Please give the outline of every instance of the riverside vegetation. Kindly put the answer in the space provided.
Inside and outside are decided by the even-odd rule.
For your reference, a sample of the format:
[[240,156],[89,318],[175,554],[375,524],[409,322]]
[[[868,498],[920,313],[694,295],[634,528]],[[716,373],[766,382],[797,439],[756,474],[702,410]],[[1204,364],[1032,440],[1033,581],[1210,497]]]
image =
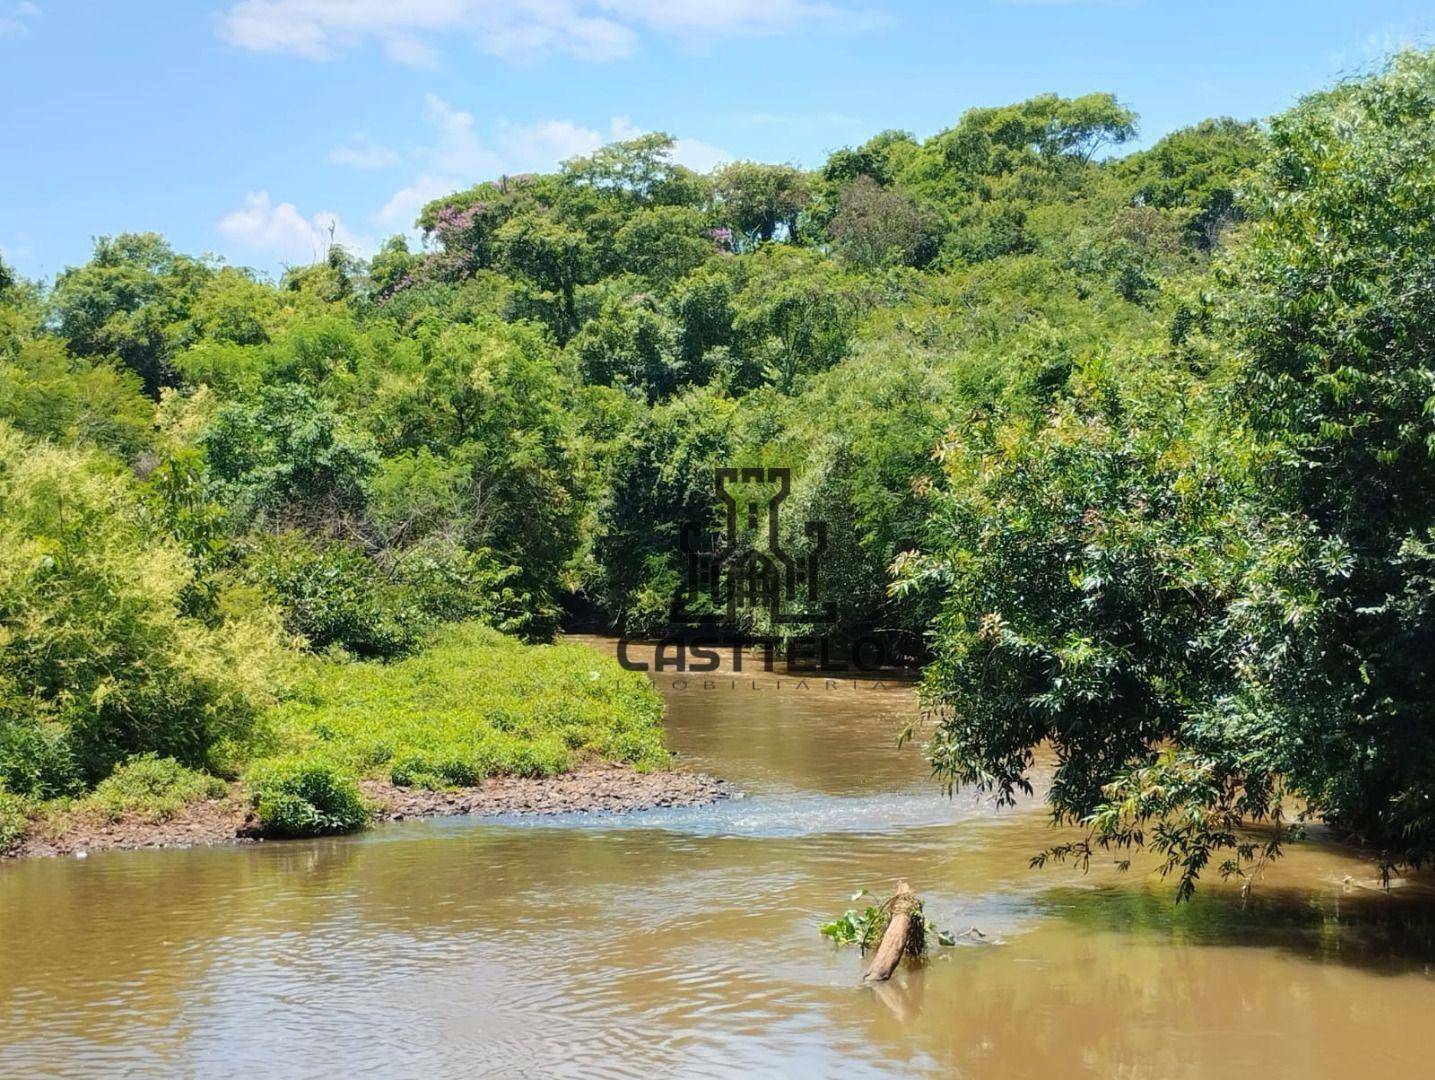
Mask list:
[[[940,779],[1016,797],[1043,743],[1056,752],[1051,813],[1086,832],[1046,858],[1153,847],[1187,896],[1208,867],[1233,875],[1278,852],[1292,804],[1372,846],[1389,867],[1427,862],[1435,842],[1435,725],[1429,723],[1435,616],[1435,56],[1405,52],[1380,71],[1315,94],[1267,124],[1212,119],[1125,154],[1137,117],[1105,93],[974,109],[929,139],[888,130],[813,170],[740,161],[701,176],[674,164],[660,133],[611,145],[552,174],[498,178],[424,207],[422,251],[396,237],[365,262],[338,248],[272,284],[215,260],[178,254],[154,234],[100,237],[90,261],[41,286],[0,269],[0,841],[12,842],[56,800],[162,810],[220,778],[245,781],[259,815],[284,835],[348,829],[364,821],[358,776],[422,785],[464,784],[491,773],[550,774],[589,754],[648,768],[663,764],[656,698],[639,677],[586,654],[541,645],[563,621],[642,634],[659,629],[682,572],[679,525],[711,516],[714,465],[765,463],[793,468],[790,523],[827,522],[826,584],[844,634],[882,633],[925,665],[926,747]],[[1277,826],[1257,844],[1240,826],[1263,818]]]

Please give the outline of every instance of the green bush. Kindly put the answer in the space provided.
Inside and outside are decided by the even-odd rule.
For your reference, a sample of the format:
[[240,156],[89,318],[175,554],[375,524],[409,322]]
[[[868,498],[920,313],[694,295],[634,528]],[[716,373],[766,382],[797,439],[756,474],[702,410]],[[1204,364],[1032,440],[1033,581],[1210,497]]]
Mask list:
[[540,637],[552,629],[546,623],[540,599],[520,589],[521,568],[501,565],[489,549],[472,551],[441,537],[430,537],[394,555],[393,578],[422,615],[439,623],[479,619],[505,632]]
[[163,758],[151,753],[132,756],[99,784],[85,803],[114,819],[130,814],[139,814],[153,821],[166,820],[192,801],[222,796],[227,788],[222,780],[188,768],[171,758]]
[[68,730],[62,723],[44,718],[23,707],[25,703],[17,700],[9,709],[0,703],[0,785],[33,797],[53,797],[77,794],[84,789],[84,781],[77,763]]
[[272,618],[264,610],[207,621],[187,615],[185,600],[195,569],[179,545],[156,527],[131,475],[118,462],[97,453],[27,439],[0,422],[0,773],[13,791],[28,797],[63,795],[108,776],[115,764],[131,754],[152,751],[198,767],[218,740],[243,738],[257,715],[283,685],[287,656]]
[[390,765],[390,777],[393,783],[402,787],[421,787],[435,789],[453,786],[469,786],[477,783],[482,777],[478,763],[460,758],[438,758],[420,754],[410,754]]
[[[1012,794],[1029,788],[1035,748],[1049,744],[1058,763],[1048,797],[1058,820],[1089,830],[1048,853],[1087,861],[1097,849],[1151,848],[1180,879],[1178,897],[1188,897],[1203,869],[1230,876],[1279,852],[1283,827],[1257,839],[1244,827],[1263,818],[1282,825],[1288,795],[1350,836],[1378,847],[1387,868],[1435,861],[1435,739],[1429,722],[1435,630],[1435,465],[1431,359],[1435,344],[1435,53],[1402,53],[1382,72],[1312,96],[1270,124],[1270,153],[1246,191],[1255,221],[1219,269],[1220,292],[1170,336],[1180,362],[1138,379],[1135,365],[1105,377],[1096,361],[1079,361],[1041,410],[994,408],[956,429],[938,451],[944,475],[933,495],[926,552],[901,559],[899,589],[941,598],[924,692],[941,711],[929,752],[942,779]],[[1230,359],[1203,372],[1207,349]]]
[[24,837],[28,826],[28,819],[25,804],[19,797],[7,791],[0,785],[0,856],[14,848]]
[[345,540],[315,541],[296,530],[276,536],[263,536],[254,543],[245,573],[264,588],[284,613],[285,628],[304,637],[315,651],[336,645],[363,657],[390,657],[409,652],[417,643],[424,619],[411,593],[386,578],[361,547]]
[[331,763],[317,759],[293,757],[264,761],[254,767],[247,780],[251,799],[266,835],[291,838],[350,832],[364,828],[369,820],[369,811],[352,776]]

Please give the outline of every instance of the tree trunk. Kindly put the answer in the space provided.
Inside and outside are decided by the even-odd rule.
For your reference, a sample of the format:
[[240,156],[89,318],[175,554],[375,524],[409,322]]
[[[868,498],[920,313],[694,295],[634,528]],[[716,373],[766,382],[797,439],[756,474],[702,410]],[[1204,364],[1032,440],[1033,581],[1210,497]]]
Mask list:
[[904,954],[911,925],[911,920],[916,898],[911,892],[907,882],[901,881],[896,891],[890,920],[872,961],[863,977],[863,982],[879,982],[889,980]]

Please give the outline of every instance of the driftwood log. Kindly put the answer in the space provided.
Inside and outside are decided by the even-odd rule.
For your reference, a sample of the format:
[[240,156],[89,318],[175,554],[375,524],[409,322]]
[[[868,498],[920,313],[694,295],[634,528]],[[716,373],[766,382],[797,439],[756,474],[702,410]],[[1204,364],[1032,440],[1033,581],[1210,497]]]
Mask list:
[[863,977],[864,982],[883,982],[890,979],[907,948],[908,938],[912,928],[912,916],[918,905],[917,898],[911,891],[906,881],[900,881],[892,900],[891,916],[883,936]]

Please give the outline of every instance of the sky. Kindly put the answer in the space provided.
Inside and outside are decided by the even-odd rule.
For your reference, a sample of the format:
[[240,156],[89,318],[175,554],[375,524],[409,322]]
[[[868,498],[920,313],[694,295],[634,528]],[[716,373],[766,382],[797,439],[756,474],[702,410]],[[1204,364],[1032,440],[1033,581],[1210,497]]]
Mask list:
[[677,137],[677,159],[697,170],[743,158],[817,166],[830,151],[894,127],[925,137],[952,125],[969,107],[1009,103],[1040,93],[1111,92],[1141,115],[1140,146],[1207,116],[1266,117],[1342,76],[1370,69],[1395,47],[1435,43],[1435,5],[1414,2],[1074,0],[357,0],[132,0],[128,3],[0,0],[0,256],[28,277],[44,279],[87,258],[93,237],[125,231],[161,231],[177,249],[276,274],[321,255],[331,235],[362,255],[396,232],[411,232],[418,209],[430,198],[506,173],[545,170],[609,141],[656,129]]

